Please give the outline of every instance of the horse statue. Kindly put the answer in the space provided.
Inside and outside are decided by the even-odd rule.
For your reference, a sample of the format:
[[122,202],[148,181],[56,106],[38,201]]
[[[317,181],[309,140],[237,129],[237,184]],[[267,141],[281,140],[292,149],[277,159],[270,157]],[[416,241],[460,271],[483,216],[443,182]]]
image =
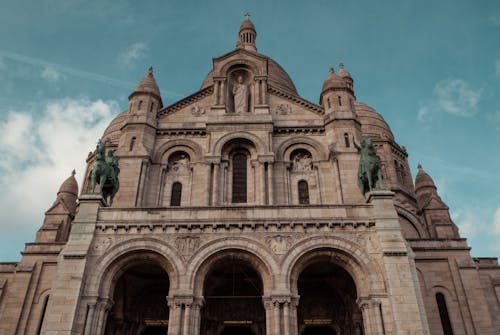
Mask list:
[[92,167],[91,180],[92,191],[94,194],[96,185],[99,184],[101,194],[107,204],[112,205],[114,197],[119,189],[119,183],[118,176],[119,172],[118,161],[119,158],[113,155],[113,151],[109,149],[107,157],[105,154],[105,144],[100,138],[95,151],[96,161]]
[[371,138],[369,137],[363,137],[360,146],[358,146],[353,137],[353,143],[361,157],[360,158],[358,172],[358,185],[364,197],[367,192],[377,189],[383,189],[381,169],[381,159],[377,154]]

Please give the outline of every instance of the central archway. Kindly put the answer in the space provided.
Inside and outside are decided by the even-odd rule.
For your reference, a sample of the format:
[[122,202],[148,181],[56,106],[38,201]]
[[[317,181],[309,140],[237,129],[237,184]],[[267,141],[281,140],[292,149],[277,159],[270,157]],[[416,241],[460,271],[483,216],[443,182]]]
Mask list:
[[235,254],[228,254],[212,264],[204,279],[203,292],[205,303],[201,313],[202,317],[201,326],[201,334],[226,335],[265,335],[265,312],[262,299],[263,293],[263,283],[260,275],[249,262]]

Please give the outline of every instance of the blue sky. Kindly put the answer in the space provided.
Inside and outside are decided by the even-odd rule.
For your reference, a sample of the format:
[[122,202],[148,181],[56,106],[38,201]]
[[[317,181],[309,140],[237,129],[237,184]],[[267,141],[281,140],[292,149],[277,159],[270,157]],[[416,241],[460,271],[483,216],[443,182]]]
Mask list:
[[196,91],[211,68],[211,59],[234,49],[244,12],[249,11],[256,26],[258,50],[279,62],[290,75],[302,97],[318,103],[321,86],[328,73],[329,66],[343,62],[354,78],[357,98],[377,109],[389,123],[398,143],[407,147],[414,178],[418,161],[434,179],[462,234],[467,237],[474,256],[500,256],[500,176],[497,168],[500,164],[500,8],[499,1],[338,1],[83,1],[77,0],[13,1],[5,0],[0,3],[0,217],[0,261],[18,261],[25,242],[33,241],[35,233],[43,221],[43,212],[51,206],[61,182],[75,169],[80,183],[86,158],[112,117],[127,106],[127,97],[142,78],[150,65],[154,66],[164,103],[169,104]]

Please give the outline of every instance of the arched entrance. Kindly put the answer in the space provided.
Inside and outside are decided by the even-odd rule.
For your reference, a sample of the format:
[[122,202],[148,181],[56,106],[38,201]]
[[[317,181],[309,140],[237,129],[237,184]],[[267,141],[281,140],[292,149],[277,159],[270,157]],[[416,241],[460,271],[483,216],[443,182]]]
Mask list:
[[112,297],[114,304],[108,315],[105,334],[122,335],[134,334],[143,335],[167,335],[169,312],[166,298],[168,294],[170,284],[168,275],[163,268],[153,263],[146,262],[129,268],[124,272],[121,275],[117,280]]
[[300,297],[298,309],[298,324],[299,334],[304,335],[330,335],[349,334],[362,335],[362,314],[356,302],[357,298],[357,293],[354,281],[349,273],[343,268],[327,259],[319,257],[314,261],[304,268],[299,277],[297,283],[298,293]]
[[214,335],[265,335],[265,312],[262,299],[263,293],[263,285],[261,276],[247,261],[232,255],[220,259],[212,265],[205,278],[203,288],[203,294],[205,301],[202,311],[201,334]]

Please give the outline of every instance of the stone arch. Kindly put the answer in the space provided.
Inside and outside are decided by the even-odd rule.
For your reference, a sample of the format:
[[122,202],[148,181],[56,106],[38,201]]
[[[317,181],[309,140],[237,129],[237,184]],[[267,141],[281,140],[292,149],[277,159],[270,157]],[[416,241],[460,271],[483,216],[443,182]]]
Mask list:
[[227,76],[231,69],[235,68],[236,67],[244,67],[250,70],[253,74],[254,75],[260,75],[263,73],[260,73],[258,64],[251,60],[238,58],[230,61],[223,65],[220,70],[218,75],[225,76]]
[[401,206],[396,204],[395,207],[396,211],[398,215],[405,219],[411,224],[418,234],[420,238],[424,238],[428,235],[422,226],[418,218],[409,211]]
[[86,288],[86,294],[90,296],[97,296],[109,298],[113,291],[117,279],[128,269],[145,261],[151,261],[164,269],[169,278],[171,291],[177,288],[179,281],[179,276],[184,270],[184,266],[182,262],[176,255],[177,251],[162,241],[154,238],[138,238],[121,242],[113,246],[103,255],[96,260],[94,272],[96,275],[91,277]]
[[309,151],[313,157],[313,161],[323,161],[328,159],[328,154],[324,147],[318,142],[312,139],[304,137],[295,137],[285,141],[277,148],[276,153],[276,161],[283,161],[287,160],[291,152],[297,149],[303,149]]
[[297,283],[300,273],[309,265],[315,262],[320,258],[324,259],[328,257],[330,261],[344,268],[351,276],[355,283],[358,297],[384,293],[386,292],[384,279],[381,271],[376,266],[369,255],[353,242],[336,236],[317,236],[302,241],[297,244],[286,254],[282,264],[282,272],[286,279],[286,285],[293,294],[298,294]]
[[434,300],[436,294],[438,293],[442,293],[445,297],[449,304],[450,303],[458,303],[458,301],[455,294],[454,294],[446,287],[442,285],[435,285],[429,289],[430,296],[432,296]]
[[264,295],[268,295],[274,287],[273,275],[278,267],[273,256],[267,250],[266,246],[258,242],[245,238],[223,238],[211,242],[205,245],[193,255],[189,261],[189,265],[186,273],[190,275],[189,282],[189,287],[192,288],[195,295],[201,296],[203,292],[203,285],[205,277],[212,265],[219,260],[229,256],[232,252],[243,260],[248,262],[260,275],[262,280]]
[[222,154],[222,150],[225,144],[232,140],[240,138],[245,139],[253,143],[259,155],[266,154],[267,152],[265,143],[258,137],[250,132],[241,131],[227,134],[218,139],[214,145],[213,150],[213,154],[219,156]]
[[192,162],[197,162],[202,160],[202,149],[200,145],[193,141],[185,139],[169,140],[154,151],[156,152],[152,156],[153,163],[162,163],[167,159],[169,155],[176,151],[184,151],[189,154],[190,158]]

